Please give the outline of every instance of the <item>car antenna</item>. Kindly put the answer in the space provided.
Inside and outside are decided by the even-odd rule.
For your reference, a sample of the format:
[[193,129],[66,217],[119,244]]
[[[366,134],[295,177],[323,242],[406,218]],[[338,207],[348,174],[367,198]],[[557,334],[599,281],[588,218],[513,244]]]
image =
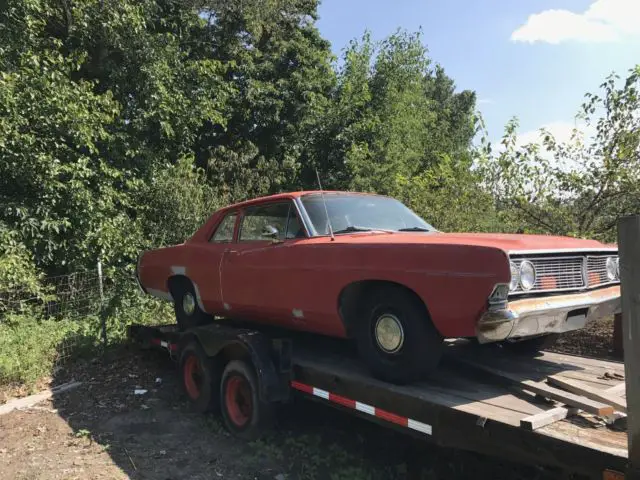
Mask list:
[[316,170],[316,174],[320,191],[324,207],[325,212],[327,219],[329,232],[332,240],[333,242],[335,239],[329,216],[325,198],[323,189],[321,183],[319,174],[317,168]]

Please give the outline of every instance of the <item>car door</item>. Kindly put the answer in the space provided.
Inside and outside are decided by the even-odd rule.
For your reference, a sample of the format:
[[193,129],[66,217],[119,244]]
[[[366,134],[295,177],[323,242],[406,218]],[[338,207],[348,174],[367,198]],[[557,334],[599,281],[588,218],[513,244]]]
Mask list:
[[291,284],[296,278],[289,261],[292,250],[299,247],[301,242],[305,241],[307,234],[299,220],[292,200],[254,205],[243,210],[238,228],[237,242],[223,255],[222,270],[222,285],[224,306],[230,316],[288,326],[295,320]]
[[190,267],[187,273],[196,288],[196,292],[208,313],[221,315],[224,311],[222,298],[221,281],[221,263],[225,251],[234,245],[234,235],[239,212],[234,210],[225,214],[221,221],[217,224],[207,242],[193,243],[191,247],[191,257],[189,261]]

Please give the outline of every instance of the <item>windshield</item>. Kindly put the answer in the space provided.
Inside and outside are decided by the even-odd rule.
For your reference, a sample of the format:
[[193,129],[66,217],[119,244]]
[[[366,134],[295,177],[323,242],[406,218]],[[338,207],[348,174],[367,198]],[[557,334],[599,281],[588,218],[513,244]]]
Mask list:
[[[388,197],[372,195],[340,194],[328,193],[324,195],[332,229],[335,234],[348,233],[359,231],[381,230],[400,231],[435,231],[435,229],[398,200]],[[329,235],[327,216],[321,194],[309,194],[301,197],[302,203],[318,235]]]

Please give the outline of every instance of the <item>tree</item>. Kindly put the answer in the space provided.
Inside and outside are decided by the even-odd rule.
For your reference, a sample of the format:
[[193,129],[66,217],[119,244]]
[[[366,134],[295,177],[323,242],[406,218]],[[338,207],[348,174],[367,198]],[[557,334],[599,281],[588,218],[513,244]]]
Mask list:
[[327,187],[374,192],[396,196],[414,208],[437,226],[444,229],[486,228],[487,210],[491,210],[490,197],[478,189],[479,179],[471,169],[470,143],[476,132],[475,93],[468,91],[456,92],[454,83],[439,65],[433,66],[421,41],[421,35],[398,32],[376,45],[366,33],[359,42],[353,41],[345,52],[332,102],[320,131],[315,160],[303,173],[306,183],[313,184],[315,177],[314,167],[321,171]]
[[215,43],[215,56],[229,66],[224,78],[233,86],[234,95],[230,99],[225,129],[219,126],[203,131],[197,158],[198,165],[207,168],[217,184],[226,186],[233,198],[243,198],[281,190],[301,187],[298,175],[301,164],[308,161],[313,132],[322,118],[334,80],[329,43],[321,37],[315,25],[317,0],[251,0],[247,2],[212,2],[206,7],[209,14],[211,33]]
[[610,75],[601,86],[602,95],[588,94],[576,119],[583,122],[585,131],[595,131],[587,138],[576,128],[568,142],[558,142],[550,132],[541,129],[541,145],[533,143],[518,147],[516,133],[517,123],[514,119],[507,125],[502,142],[503,150],[495,153],[486,142],[480,152],[480,159],[486,182],[493,194],[504,216],[528,231],[595,238],[610,242],[615,241],[615,224],[620,216],[636,212],[640,209],[640,65],[631,70],[622,85],[618,87],[616,75]]

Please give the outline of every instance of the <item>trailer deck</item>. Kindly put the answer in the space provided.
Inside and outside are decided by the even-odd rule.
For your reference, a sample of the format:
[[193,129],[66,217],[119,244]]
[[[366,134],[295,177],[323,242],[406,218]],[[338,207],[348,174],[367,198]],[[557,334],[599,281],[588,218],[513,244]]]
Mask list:
[[[572,380],[617,399],[624,398],[624,363],[546,352],[535,358],[515,356],[492,346],[480,346],[464,341],[449,341],[440,370],[427,381],[404,386],[394,385],[374,379],[360,363],[355,353],[344,342],[301,336],[293,338],[291,389],[299,393],[393,428],[400,429],[440,445],[468,450],[532,464],[553,466],[599,479],[607,469],[624,473],[627,462],[626,416],[621,413],[600,416],[529,391],[526,383],[543,384],[549,376]],[[172,325],[152,330],[153,342],[175,352],[178,333]],[[538,426],[531,418],[544,420]],[[585,410],[591,406],[585,397]]]

